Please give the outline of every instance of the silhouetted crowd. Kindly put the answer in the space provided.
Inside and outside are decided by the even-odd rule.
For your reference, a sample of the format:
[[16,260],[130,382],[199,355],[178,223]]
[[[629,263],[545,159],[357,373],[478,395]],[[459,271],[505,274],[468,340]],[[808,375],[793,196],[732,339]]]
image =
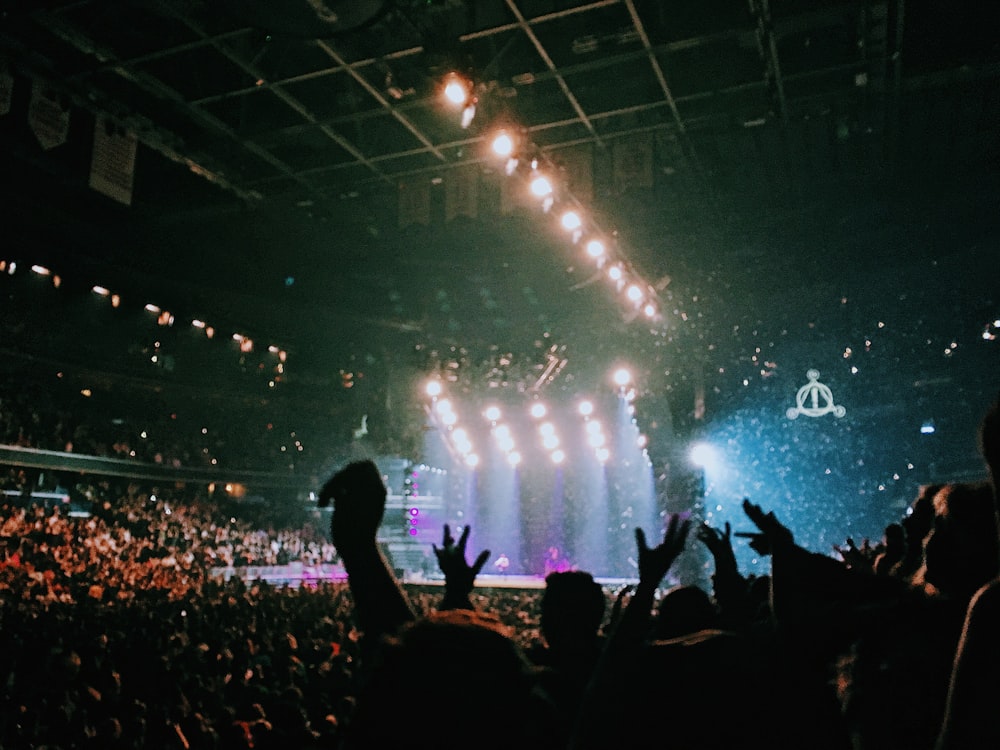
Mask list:
[[[769,575],[746,575],[737,568],[731,525],[718,528],[672,513],[655,539],[635,529],[636,583],[611,592],[581,569],[551,572],[542,589],[477,588],[476,580],[491,552],[466,550],[470,528],[445,529],[433,551],[444,585],[415,585],[399,582],[377,541],[387,494],[382,474],[372,461],[352,462],[332,475],[319,492],[320,503],[330,507],[329,539],[313,525],[261,530],[222,516],[205,497],[155,497],[135,483],[118,496],[98,502],[91,518],[69,517],[59,509],[5,505],[0,511],[0,537],[6,545],[0,578],[4,711],[0,717],[0,746],[7,748],[391,748],[607,748],[611,743],[679,748],[809,748],[813,750],[959,750],[1000,747],[1000,635],[1000,555],[996,487],[1000,455],[1000,401],[983,418],[978,441],[990,481],[923,486],[904,515],[877,540],[847,541],[832,554],[804,549],[776,515],[747,498],[742,507],[752,531],[740,532],[758,554],[771,557]],[[319,581],[296,587],[210,577],[212,566],[335,554],[347,573],[347,582]],[[679,556],[701,545],[712,560],[711,585],[663,586]]]

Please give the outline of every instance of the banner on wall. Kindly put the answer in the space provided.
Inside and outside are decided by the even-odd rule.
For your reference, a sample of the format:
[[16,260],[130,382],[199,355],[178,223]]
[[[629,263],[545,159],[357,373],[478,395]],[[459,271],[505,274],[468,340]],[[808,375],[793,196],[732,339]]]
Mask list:
[[414,224],[428,225],[430,221],[430,210],[431,200],[429,179],[425,176],[418,176],[413,178],[401,180],[398,186],[398,225],[401,229]]
[[478,211],[478,192],[479,170],[473,166],[464,166],[448,171],[445,177],[445,220],[450,221],[459,216],[464,216],[470,218],[476,218]]
[[48,150],[59,146],[66,142],[68,136],[70,121],[69,104],[64,102],[63,97],[50,85],[43,81],[34,80],[28,108],[28,120],[29,126],[42,148]]
[[14,79],[12,74],[6,66],[0,66],[0,116],[10,113],[13,91]]
[[564,167],[568,190],[580,201],[584,203],[591,203],[594,197],[593,182],[593,147],[590,143],[576,146],[559,151],[558,158]]
[[95,128],[89,186],[95,190],[125,205],[131,205],[137,148],[137,137],[119,126],[108,118],[98,117],[95,123]]
[[653,149],[652,136],[647,133],[616,141],[613,146],[612,157],[614,185],[618,193],[622,193],[631,188],[651,188],[653,184]]

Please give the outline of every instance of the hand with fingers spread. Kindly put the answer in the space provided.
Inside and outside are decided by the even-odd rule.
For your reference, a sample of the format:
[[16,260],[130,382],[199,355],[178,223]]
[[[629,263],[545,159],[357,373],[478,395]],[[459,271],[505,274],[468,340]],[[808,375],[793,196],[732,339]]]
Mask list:
[[681,514],[671,514],[662,544],[650,549],[647,543],[644,531],[636,527],[635,534],[638,550],[638,561],[640,585],[647,584],[656,588],[684,548],[691,523],[690,518]]
[[469,525],[464,526],[457,543],[451,532],[450,525],[444,524],[442,546],[432,545],[440,569],[445,577],[445,595],[439,609],[473,609],[469,596],[474,587],[476,578],[490,555],[490,550],[483,550],[471,566],[466,559],[466,548],[471,529]]
[[744,498],[742,505],[744,511],[747,516],[759,529],[759,533],[737,533],[737,536],[742,536],[748,538],[752,549],[765,556],[773,554],[776,550],[789,548],[794,546],[794,538],[792,532],[778,521],[773,511],[765,513],[760,506],[751,502],[748,498]]
[[719,530],[705,522],[696,531],[697,538],[709,551],[714,559],[717,572],[723,569],[728,570],[737,568],[737,564],[731,541],[732,533],[731,524],[725,521],[724,530]]

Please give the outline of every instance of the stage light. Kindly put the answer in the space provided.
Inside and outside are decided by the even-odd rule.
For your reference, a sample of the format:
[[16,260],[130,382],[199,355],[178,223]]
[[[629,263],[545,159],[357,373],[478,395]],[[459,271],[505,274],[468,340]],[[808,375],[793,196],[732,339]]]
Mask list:
[[606,441],[604,435],[599,432],[594,432],[588,436],[588,443],[591,447],[596,448],[603,447]]
[[515,146],[514,139],[505,131],[500,131],[495,137],[492,142],[491,147],[493,151],[496,155],[505,158],[509,158],[512,154]]
[[641,448],[645,448],[648,442],[648,438],[644,435],[640,434],[637,439],[637,446]]
[[626,293],[629,299],[634,302],[641,302],[643,295],[642,290],[638,286],[633,284],[628,288]]
[[602,427],[600,422],[596,420],[589,420],[586,425],[586,429],[587,433],[592,434],[602,433]]
[[547,412],[545,405],[541,403],[534,403],[531,407],[530,412],[531,416],[537,419],[545,416]]
[[517,452],[512,452],[508,454],[507,459],[508,463],[512,466],[516,466],[520,464],[522,459],[521,455]]
[[194,319],[191,323],[192,327],[200,329],[205,329],[206,323],[198,319]]
[[543,436],[542,442],[544,447],[548,450],[552,450],[558,447],[560,443],[558,437],[554,435],[547,435]]
[[565,453],[561,450],[555,450],[551,455],[551,459],[554,464],[558,465],[562,463],[565,459]]
[[457,106],[462,106],[466,104],[470,95],[470,85],[468,80],[455,73],[449,73],[444,80],[443,94],[446,100],[451,104]]
[[510,428],[506,425],[499,425],[495,428],[494,433],[498,440],[507,440],[511,438]]
[[464,108],[462,114],[460,124],[463,129],[467,129],[473,120],[476,113],[476,106],[474,100]]
[[631,380],[631,375],[629,371],[623,367],[614,372],[613,380],[618,387],[624,388]]
[[441,394],[443,389],[441,383],[437,380],[430,380],[426,385],[425,389],[428,396],[435,398]]
[[111,292],[106,288],[98,285],[92,286],[92,292],[101,296],[108,296]]
[[492,422],[496,422],[501,416],[501,410],[495,406],[491,406],[486,409],[484,413],[485,417]]
[[453,412],[449,411],[441,414],[441,422],[447,426],[453,426],[457,421],[457,417]]
[[467,431],[463,428],[455,428],[452,432],[453,441],[457,444],[463,443],[467,444],[469,443]]
[[608,449],[603,447],[596,450],[595,454],[599,462],[604,463],[609,459],[610,453]]
[[696,443],[691,447],[689,455],[691,462],[695,465],[704,468],[711,467],[716,461],[715,451],[708,443]]
[[545,422],[539,426],[539,433],[543,436],[555,435],[555,428],[553,424],[549,422]]
[[586,248],[587,253],[593,258],[596,259],[601,258],[605,252],[605,246],[600,240],[592,239],[587,243]]
[[452,406],[450,400],[446,399],[442,399],[437,403],[435,408],[439,414],[444,414],[452,412]]
[[551,183],[544,175],[537,175],[532,180],[530,187],[532,194],[540,198],[544,198],[551,195],[553,191]]
[[656,313],[656,307],[652,303],[648,303],[644,308],[644,314],[649,318],[655,317]]
[[160,308],[154,304],[148,302],[144,307],[145,310],[152,313],[157,314],[161,312]]
[[578,410],[580,414],[585,417],[589,417],[593,412],[594,408],[592,402],[588,401],[584,401],[579,404]]
[[479,459],[477,455],[471,452],[465,459],[466,464],[471,468],[477,467],[479,463]]
[[48,276],[52,272],[47,268],[40,265],[32,265],[31,268],[32,271],[39,275]]
[[623,275],[622,269],[616,265],[609,268],[608,273],[609,278],[614,281],[619,281],[622,279]]
[[582,221],[578,213],[574,211],[570,210],[561,215],[561,224],[566,231],[574,231],[580,228]]

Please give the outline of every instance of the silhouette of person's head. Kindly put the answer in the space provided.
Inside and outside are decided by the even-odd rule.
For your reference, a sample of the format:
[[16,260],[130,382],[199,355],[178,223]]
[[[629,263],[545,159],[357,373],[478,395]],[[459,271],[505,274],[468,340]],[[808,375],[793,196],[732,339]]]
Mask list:
[[697,632],[701,630],[717,628],[719,624],[719,615],[714,603],[708,593],[700,587],[692,585],[681,585],[673,588],[666,592],[657,605],[657,614],[652,626],[652,635],[654,639],[665,640]]
[[348,728],[346,739],[348,748],[405,747],[426,734],[428,716],[440,719],[432,741],[436,748],[476,748],[549,747],[555,738],[553,706],[542,691],[538,690],[530,663],[497,617],[472,610],[447,610],[436,612],[405,625],[396,635],[386,640],[379,660],[358,696],[357,711]]
[[590,645],[598,635],[605,613],[607,601],[602,589],[590,573],[583,571],[551,572],[545,579],[546,584],[541,603],[541,632],[550,647],[559,648],[576,645]]

